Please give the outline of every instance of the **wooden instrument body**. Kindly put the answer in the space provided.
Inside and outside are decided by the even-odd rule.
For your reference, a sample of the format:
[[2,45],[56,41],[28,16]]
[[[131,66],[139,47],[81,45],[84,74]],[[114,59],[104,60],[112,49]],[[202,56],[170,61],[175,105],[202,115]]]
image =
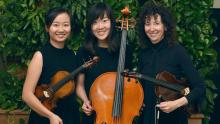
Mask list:
[[[182,92],[178,92],[174,90],[172,90],[170,89],[160,85],[156,85],[155,90],[155,92],[157,96],[161,96],[163,100],[168,101],[172,101],[177,99],[183,96],[184,95],[180,93]],[[187,83],[186,82],[181,80],[177,80],[175,76],[172,74],[168,72],[164,71],[162,72],[157,74],[156,79],[159,80],[165,81],[170,84],[179,85],[185,88],[187,87]]]
[[69,72],[65,71],[58,71],[52,78],[50,83],[49,85],[45,84],[40,85],[36,87],[35,91],[35,95],[42,103],[47,109],[52,110],[56,107],[56,104],[57,100],[64,98],[65,96],[69,96],[74,90],[75,88],[75,84],[73,80],[71,80],[67,81],[64,85],[55,92],[50,91],[50,87],[52,87],[58,83],[61,80],[69,75]]
[[141,85],[136,79],[130,78],[124,78],[123,98],[122,105],[122,111],[119,119],[112,117],[113,105],[115,88],[115,84],[116,80],[117,72],[108,72],[101,75],[97,78],[96,79],[92,86],[90,90],[90,97],[92,104],[93,107],[97,115],[95,120],[95,124],[132,124],[134,117],[139,115],[139,111],[143,103],[144,96],[143,89]]

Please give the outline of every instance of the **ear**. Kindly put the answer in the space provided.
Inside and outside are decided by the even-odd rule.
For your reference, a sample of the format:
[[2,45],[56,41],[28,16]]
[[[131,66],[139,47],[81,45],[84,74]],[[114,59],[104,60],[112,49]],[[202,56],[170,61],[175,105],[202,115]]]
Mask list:
[[167,31],[167,27],[164,27],[164,31]]

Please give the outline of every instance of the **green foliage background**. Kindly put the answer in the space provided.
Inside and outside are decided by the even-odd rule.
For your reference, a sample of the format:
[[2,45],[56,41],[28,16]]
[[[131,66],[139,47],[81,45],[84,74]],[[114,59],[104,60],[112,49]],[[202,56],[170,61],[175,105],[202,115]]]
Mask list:
[[[69,1],[63,0],[0,0],[0,62],[1,66],[0,71],[9,73],[11,63],[19,64],[19,66],[27,66],[34,52],[44,45],[48,40],[44,27],[44,13],[50,8],[60,6],[68,9],[73,14],[72,21],[72,35],[68,42],[68,46],[75,52],[84,40],[84,35],[86,11],[88,7],[97,2],[101,1],[109,3],[115,11],[116,18],[120,15],[120,11],[125,5],[129,6],[132,12],[132,17],[138,17],[138,13],[140,9],[145,2],[144,0],[67,0]],[[178,37],[179,42],[185,46],[190,54],[194,64],[204,79],[207,87],[206,100],[203,106],[204,109],[202,110],[205,115],[205,119],[204,123],[208,124],[210,114],[213,110],[213,102],[216,95],[212,91],[215,87],[214,83],[210,80],[210,76],[217,67],[217,52],[211,47],[216,40],[216,37],[212,35],[213,28],[216,24],[215,20],[210,19],[210,8],[213,4],[213,0],[193,0],[195,1],[187,0],[147,0],[157,3],[162,3],[171,9],[176,18]],[[12,75],[8,80],[0,82],[1,85],[7,85],[8,89],[13,88],[16,92],[21,91],[23,81],[21,78],[20,82],[16,89],[13,85],[16,81]],[[136,51],[139,50],[137,32],[134,30],[130,30],[128,34],[130,42]],[[10,104],[14,108],[21,108],[21,104],[14,105],[0,100],[0,107],[8,106],[4,108],[10,108]],[[0,97],[7,97],[3,91],[5,90],[0,90]],[[14,96],[15,102],[21,102],[22,99],[18,100]],[[9,101],[14,102],[11,95]],[[8,94],[12,94],[13,90],[11,90]],[[17,66],[13,68],[17,69]]]

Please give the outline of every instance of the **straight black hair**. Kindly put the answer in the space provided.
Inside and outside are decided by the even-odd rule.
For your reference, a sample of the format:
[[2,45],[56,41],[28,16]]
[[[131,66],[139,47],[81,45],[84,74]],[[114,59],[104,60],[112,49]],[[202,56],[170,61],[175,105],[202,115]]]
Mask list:
[[59,14],[63,13],[67,13],[69,16],[71,20],[71,15],[68,10],[64,9],[65,8],[61,8],[55,7],[57,8],[53,8],[48,11],[45,15],[45,23],[47,28],[49,28],[50,27],[54,20]]
[[109,35],[107,40],[109,45],[108,49],[110,52],[114,52],[118,50],[120,41],[118,40],[117,40],[115,24],[115,18],[113,16],[113,11],[111,7],[105,3],[101,3],[101,2],[94,5],[89,9],[87,13],[86,28],[86,35],[84,47],[90,52],[94,55],[95,55],[95,47],[97,47],[98,42],[96,37],[94,35],[91,28],[92,28],[92,24],[99,18],[103,19],[105,15],[109,18],[111,22],[111,26]]

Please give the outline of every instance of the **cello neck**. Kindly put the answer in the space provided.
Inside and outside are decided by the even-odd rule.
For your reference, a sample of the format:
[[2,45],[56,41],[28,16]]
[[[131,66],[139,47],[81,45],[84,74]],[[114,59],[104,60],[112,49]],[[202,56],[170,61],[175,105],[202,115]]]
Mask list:
[[119,21],[121,24],[119,28],[122,30],[122,35],[121,40],[120,51],[118,64],[117,73],[115,88],[113,105],[113,109],[112,113],[113,117],[120,117],[122,109],[123,92],[124,84],[123,76],[120,74],[123,70],[124,71],[125,62],[126,48],[126,43],[127,33],[128,27],[130,27],[128,20],[128,16],[130,13],[130,12],[128,8],[129,7],[125,7],[122,11],[121,9],[122,14],[122,18],[121,20],[117,20],[115,21]]

